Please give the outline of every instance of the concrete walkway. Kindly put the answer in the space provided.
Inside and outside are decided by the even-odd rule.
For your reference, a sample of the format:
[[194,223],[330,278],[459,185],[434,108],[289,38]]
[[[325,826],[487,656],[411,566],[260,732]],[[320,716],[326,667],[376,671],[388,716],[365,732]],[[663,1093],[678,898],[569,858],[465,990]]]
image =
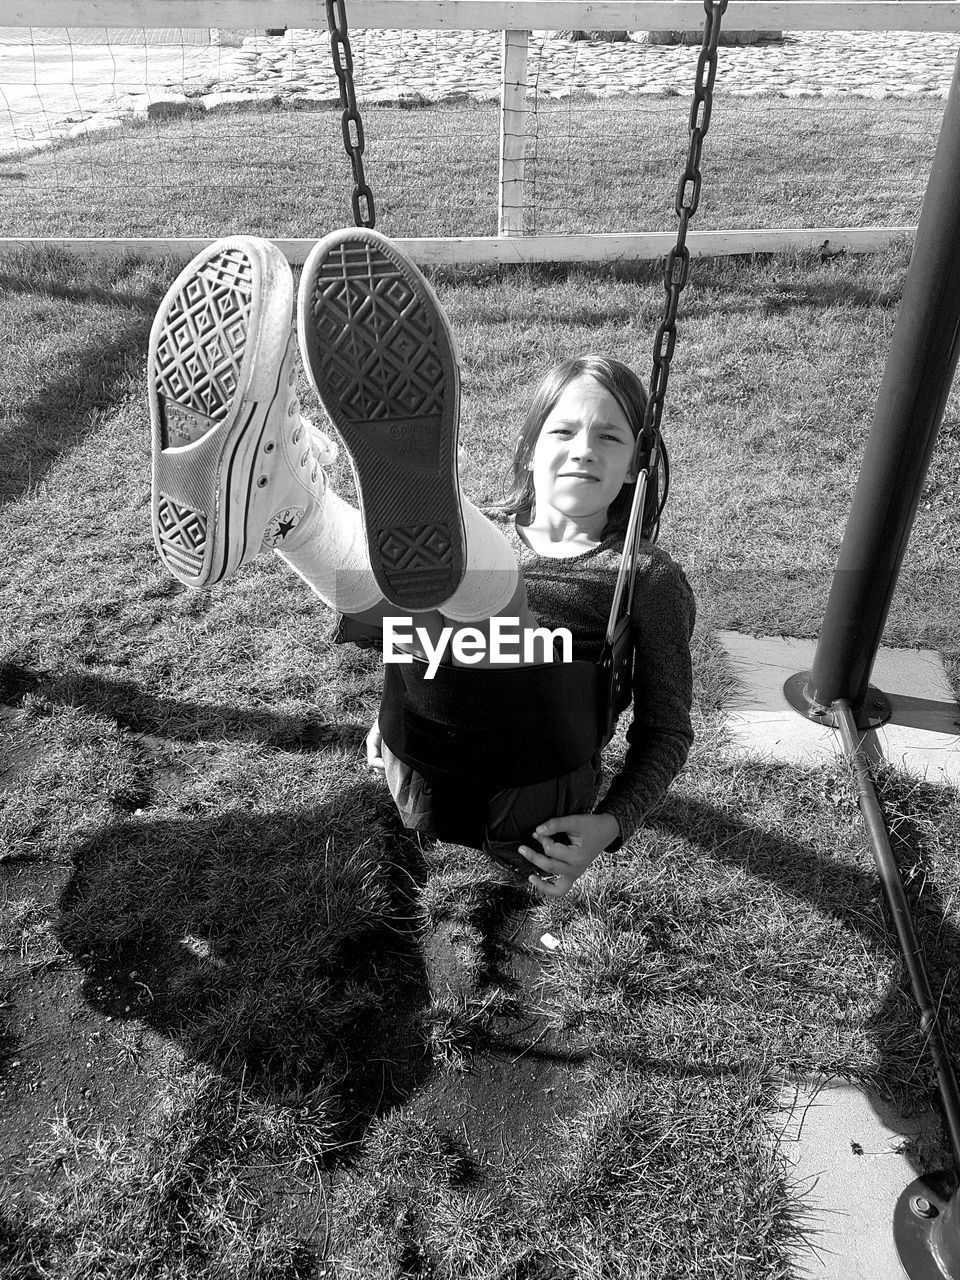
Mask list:
[[[941,1137],[941,1120],[934,1111],[911,1117],[898,1115],[864,1090],[838,1079],[816,1078],[785,1081],[780,1100],[780,1114],[770,1120],[792,1184],[804,1207],[805,1242],[795,1251],[795,1280],[904,1280],[894,1242],[893,1217],[900,1195],[917,1177],[932,1172],[924,1159]],[[844,755],[838,732],[806,720],[790,707],[782,690],[786,679],[811,667],[816,649],[815,640],[718,633],[737,679],[738,690],[727,712],[732,751],[752,758],[786,763],[797,768],[816,767]],[[882,729],[864,734],[863,746],[868,756],[935,785],[960,786],[960,710],[940,657],[932,651],[880,649],[870,682],[888,696],[894,716]]]
[[[283,37],[249,36],[240,46],[125,44],[0,44],[0,156],[24,156],[66,137],[113,127],[164,102],[213,108],[227,102],[278,100],[300,105],[340,101],[325,32],[289,30]],[[721,49],[716,83],[718,94],[791,97],[946,97],[959,42],[954,34],[796,32],[776,43]],[[355,31],[352,36],[360,102],[440,102],[459,99],[496,100],[500,92],[500,32]],[[640,34],[624,44],[563,41],[539,32],[531,37],[528,76],[530,96],[542,102],[584,94],[595,97],[690,94],[694,82],[697,48],[649,45]]]

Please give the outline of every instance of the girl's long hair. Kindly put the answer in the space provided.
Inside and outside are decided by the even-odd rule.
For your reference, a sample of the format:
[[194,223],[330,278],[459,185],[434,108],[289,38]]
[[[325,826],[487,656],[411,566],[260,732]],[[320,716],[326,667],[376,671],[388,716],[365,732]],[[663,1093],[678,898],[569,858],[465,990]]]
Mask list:
[[[523,521],[531,518],[536,503],[531,466],[534,449],[545,421],[568,385],[581,376],[589,376],[613,396],[625,414],[635,440],[642,435],[647,393],[639,378],[628,366],[613,358],[589,354],[563,360],[545,374],[535,391],[516,445],[503,510]],[[642,538],[656,542],[661,514],[669,492],[669,465],[666,449],[661,436],[658,461],[649,476],[642,517]],[[602,536],[625,532],[634,495],[635,481],[626,482],[608,509],[608,520]],[[639,453],[640,470],[648,466],[651,440],[646,440]]]

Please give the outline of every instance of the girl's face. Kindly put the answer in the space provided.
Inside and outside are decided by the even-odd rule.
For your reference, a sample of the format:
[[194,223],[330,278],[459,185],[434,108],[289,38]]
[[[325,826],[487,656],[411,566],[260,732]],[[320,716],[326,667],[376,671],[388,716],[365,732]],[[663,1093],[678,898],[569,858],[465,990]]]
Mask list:
[[582,375],[568,384],[542,426],[529,464],[532,472],[537,513],[543,515],[545,506],[568,518],[581,522],[605,520],[607,511],[626,481],[636,479],[632,464],[635,440],[626,415],[613,395],[590,375]]

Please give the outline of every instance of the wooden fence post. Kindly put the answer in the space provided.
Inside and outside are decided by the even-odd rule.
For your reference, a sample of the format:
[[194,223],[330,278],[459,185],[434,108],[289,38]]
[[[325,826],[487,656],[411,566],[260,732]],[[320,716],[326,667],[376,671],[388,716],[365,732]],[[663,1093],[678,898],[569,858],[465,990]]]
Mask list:
[[502,44],[500,157],[498,232],[500,236],[522,235],[524,230],[524,166],[526,139],[526,82],[529,32],[525,31],[504,30]]

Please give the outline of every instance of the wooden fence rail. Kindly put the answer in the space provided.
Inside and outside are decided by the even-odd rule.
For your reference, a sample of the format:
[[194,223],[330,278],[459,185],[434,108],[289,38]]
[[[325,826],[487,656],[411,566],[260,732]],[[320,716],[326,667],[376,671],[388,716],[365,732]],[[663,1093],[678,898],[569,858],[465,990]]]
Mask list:
[[[354,28],[457,30],[470,29],[509,30],[576,29],[617,30],[699,30],[705,16],[700,0],[347,0],[348,19]],[[61,26],[227,28],[324,28],[325,10],[322,0],[5,0],[0,20],[4,27]],[[829,0],[731,0],[723,20],[724,29],[960,31],[960,4],[939,0],[858,0],[854,3]]]

